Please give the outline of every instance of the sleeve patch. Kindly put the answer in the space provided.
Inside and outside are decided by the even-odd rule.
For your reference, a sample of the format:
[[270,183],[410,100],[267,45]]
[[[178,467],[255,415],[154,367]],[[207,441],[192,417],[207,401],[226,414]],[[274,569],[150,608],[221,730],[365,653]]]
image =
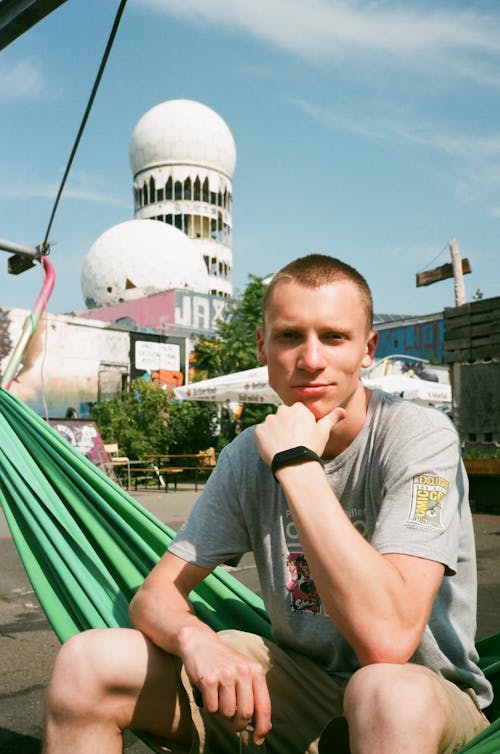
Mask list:
[[442,477],[428,473],[424,473],[413,477],[412,484],[412,495],[411,506],[408,523],[416,524],[437,529],[443,529],[442,516],[442,508],[443,500],[449,489],[449,484],[448,480]]

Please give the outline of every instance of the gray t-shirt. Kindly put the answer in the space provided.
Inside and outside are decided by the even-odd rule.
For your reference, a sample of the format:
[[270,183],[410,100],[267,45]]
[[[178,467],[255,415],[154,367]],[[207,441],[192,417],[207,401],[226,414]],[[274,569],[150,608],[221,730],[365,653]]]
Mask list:
[[[460,686],[474,689],[483,708],[492,701],[492,688],[476,664],[478,658],[474,643],[476,624],[476,568],[474,534],[468,499],[468,483],[460,456],[460,442],[452,423],[438,410],[417,405],[375,389],[372,394],[364,427],[344,453],[325,464],[325,473],[352,524],[379,553],[404,553],[444,563],[446,571],[421,642],[411,660],[430,668]],[[271,620],[274,640],[282,646],[293,648],[317,661],[328,673],[348,677],[360,666],[354,653],[325,612],[310,574],[285,496],[257,451],[253,427],[240,434],[221,454],[216,467],[185,524],[181,528],[169,550],[186,561],[208,569],[252,551],[258,571],[263,599]]]

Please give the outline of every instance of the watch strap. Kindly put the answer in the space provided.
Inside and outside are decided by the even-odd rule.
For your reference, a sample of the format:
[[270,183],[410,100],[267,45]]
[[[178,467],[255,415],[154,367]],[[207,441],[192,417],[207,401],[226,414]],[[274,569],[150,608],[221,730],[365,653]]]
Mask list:
[[271,464],[271,470],[277,482],[275,472],[285,466],[298,464],[309,461],[318,461],[323,467],[323,463],[321,457],[313,451],[305,446],[298,446],[279,452],[274,455]]

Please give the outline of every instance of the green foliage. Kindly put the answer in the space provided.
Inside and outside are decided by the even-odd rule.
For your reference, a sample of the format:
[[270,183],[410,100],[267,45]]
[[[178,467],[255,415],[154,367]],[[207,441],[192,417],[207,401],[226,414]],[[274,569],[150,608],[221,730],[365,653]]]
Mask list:
[[268,404],[248,404],[244,404],[244,405],[240,420],[241,429],[244,429],[255,424],[263,423],[267,415],[275,413],[277,408],[276,406]]
[[[218,323],[217,336],[209,339],[203,339],[198,342],[194,352],[194,359],[196,366],[195,381],[253,368],[258,366],[256,342],[256,329],[262,325],[262,301],[265,289],[264,279],[250,274],[248,284],[242,296],[230,304],[228,321]],[[276,411],[276,406],[257,404],[244,404],[241,416],[235,421],[226,408],[222,406],[220,416],[221,434],[215,444],[218,451],[240,431],[251,425],[261,423],[267,415]]]
[[220,322],[218,326],[218,334],[223,343],[222,351],[224,361],[223,365],[225,373],[249,369],[258,366],[256,346],[256,330],[262,323],[262,302],[265,286],[262,278],[250,275],[248,284],[241,298],[233,303],[230,308],[230,319],[226,322]]
[[172,438],[169,451],[173,453],[195,453],[214,445],[215,441],[216,423],[218,408],[216,404],[189,401],[181,402],[170,401],[168,426],[172,434]]
[[173,400],[164,390],[150,382],[139,378],[131,382],[127,390],[110,400],[99,404],[94,410],[94,417],[104,442],[117,442],[122,453],[132,459],[138,459],[149,453],[193,453],[213,445],[214,419],[217,411],[217,407],[209,404],[202,406],[193,402],[180,403]]
[[194,351],[194,361],[196,365],[196,371],[193,377],[196,380],[202,380],[223,374],[223,341],[218,338],[214,337],[212,338],[206,338],[198,341]]
[[265,285],[262,278],[250,275],[248,284],[242,296],[229,305],[229,316],[228,321],[218,323],[217,336],[213,338],[200,340],[195,349],[195,361],[198,372],[196,379],[203,379],[248,369],[258,366],[256,343],[256,330],[262,323],[262,300],[265,289]]
[[475,448],[471,448],[462,453],[463,458],[478,459],[500,459],[500,448],[493,448],[489,449],[481,448],[479,449]]
[[96,406],[94,410],[94,417],[104,442],[117,442],[122,453],[132,459],[137,459],[148,453],[158,453],[167,452],[171,439],[171,431],[165,421],[169,406],[168,398],[165,392],[153,384],[142,379],[136,379],[131,382],[128,388],[117,396]]

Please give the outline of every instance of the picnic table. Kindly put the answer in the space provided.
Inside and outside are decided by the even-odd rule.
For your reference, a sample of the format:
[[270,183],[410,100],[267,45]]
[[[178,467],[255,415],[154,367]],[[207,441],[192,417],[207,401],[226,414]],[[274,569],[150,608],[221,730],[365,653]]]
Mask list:
[[216,465],[215,452],[209,450],[192,454],[145,454],[142,460],[131,464],[130,473],[137,491],[137,484],[141,477],[145,479],[150,478],[157,478],[158,486],[164,488],[168,492],[170,479],[173,483],[176,491],[178,477],[184,472],[193,474],[194,478],[195,490],[197,491],[200,474],[209,474]]

